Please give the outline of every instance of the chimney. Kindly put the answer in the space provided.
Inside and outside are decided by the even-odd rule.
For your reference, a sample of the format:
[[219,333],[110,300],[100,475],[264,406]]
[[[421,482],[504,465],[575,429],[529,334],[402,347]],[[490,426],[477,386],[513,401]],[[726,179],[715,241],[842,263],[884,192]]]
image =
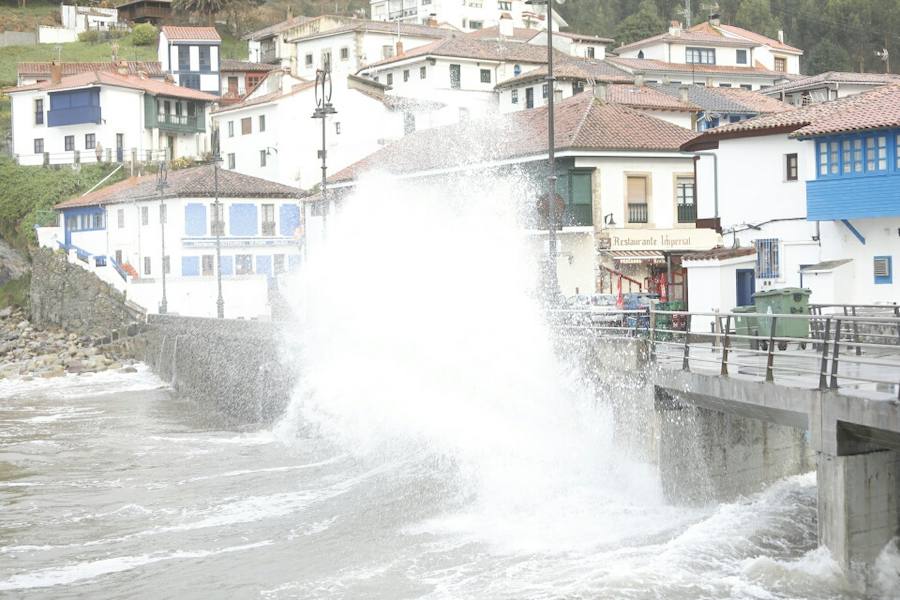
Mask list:
[[400,56],[403,55],[403,42],[399,40],[396,43],[396,56]]
[[708,22],[711,26],[715,27],[719,27],[721,23],[719,13],[714,13],[709,15]]
[[689,98],[688,94],[689,90],[689,86],[685,85],[681,85],[679,88],[679,99],[685,103],[689,103]]
[[608,84],[605,82],[597,82],[594,86],[593,91],[594,98],[599,99],[602,103],[606,103],[608,98]]
[[62,78],[62,66],[54,60],[50,67],[51,83],[56,84],[60,83]]
[[436,27],[438,26],[438,22],[436,18],[436,14],[434,13],[430,13],[425,23],[427,26],[432,27]]
[[784,31],[782,30],[778,30],[778,33],[777,38],[780,43],[784,44]]
[[643,87],[645,82],[643,73],[636,73],[635,76],[634,85],[637,87]]
[[555,88],[554,91],[554,103],[558,103],[562,102],[563,98],[563,92],[561,88]]
[[673,36],[679,36],[682,31],[682,23],[677,20],[672,20],[670,23],[669,34]]
[[129,75],[129,68],[127,62],[123,60],[117,62],[116,72],[121,75]]
[[498,32],[501,37],[513,37],[514,33],[514,29],[513,22],[511,16],[507,13],[502,13],[499,19]]

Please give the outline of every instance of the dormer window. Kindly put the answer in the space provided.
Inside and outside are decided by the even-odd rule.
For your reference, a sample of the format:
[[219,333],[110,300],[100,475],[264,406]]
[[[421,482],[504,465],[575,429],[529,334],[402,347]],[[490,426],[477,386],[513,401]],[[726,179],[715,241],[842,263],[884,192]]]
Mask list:
[[686,50],[686,64],[701,64],[716,65],[715,48],[694,48],[688,47]]

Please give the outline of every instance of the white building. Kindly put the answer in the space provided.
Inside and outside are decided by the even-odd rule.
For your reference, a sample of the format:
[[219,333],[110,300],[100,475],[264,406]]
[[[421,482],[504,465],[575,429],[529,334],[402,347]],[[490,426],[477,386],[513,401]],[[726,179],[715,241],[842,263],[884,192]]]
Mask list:
[[[683,295],[683,275],[679,264],[683,253],[719,246],[721,238],[713,229],[700,229],[695,225],[694,158],[680,151],[680,145],[693,136],[690,131],[623,106],[607,103],[586,93],[559,102],[556,122],[558,191],[565,202],[558,260],[559,281],[564,294],[614,291],[621,277],[624,291],[658,291],[661,287],[675,299]],[[522,208],[533,208],[546,183],[547,112],[544,108],[472,119],[462,124],[417,132],[333,176],[334,188],[350,187],[361,174],[374,168],[407,179],[452,177],[453,173],[480,179],[511,173],[523,182]],[[535,219],[531,222],[535,259],[545,253],[546,225]],[[317,227],[310,212],[310,229]]]
[[82,6],[61,4],[60,9],[62,26],[78,34],[88,30],[105,31],[116,27],[118,20],[118,11],[114,8],[105,8],[97,6]]
[[199,91],[148,78],[100,71],[62,77],[57,67],[51,80],[5,90],[11,99],[12,151],[19,164],[34,165],[105,161],[138,161],[170,159],[182,157],[197,158],[209,150],[209,110],[216,97]]
[[[463,2],[444,0],[370,0],[370,15],[373,20],[426,24],[431,23],[447,24],[463,31],[472,31],[499,25],[502,15],[510,16],[515,27],[529,29],[546,29],[546,14],[542,7],[534,11],[534,6],[522,0],[470,0]],[[554,32],[569,24],[554,10],[552,20]]]
[[[270,74],[245,101],[222,108],[212,115],[219,132],[220,148],[224,168],[279,182],[300,189],[310,189],[321,181],[321,120],[310,118],[316,106],[314,82],[299,80],[279,71]],[[342,79],[334,78],[331,101],[337,112],[326,119],[327,161],[330,172],[334,172],[378,150],[385,144],[403,136],[405,130],[432,126],[433,105],[386,96],[384,86],[356,76],[349,76]]]
[[160,31],[158,45],[158,57],[162,70],[171,74],[177,85],[218,95],[221,89],[220,73],[220,53],[221,39],[214,27],[186,27],[164,25]]
[[[158,312],[162,294],[162,269],[166,274],[167,312],[192,316],[215,317],[217,295],[216,264],[221,271],[226,318],[265,318],[270,315],[273,302],[277,302],[277,277],[300,265],[302,233],[297,189],[220,169],[217,184],[212,164],[168,172],[162,192],[156,175],[132,178],[58,204],[60,227],[38,229],[43,245],[66,249],[72,262],[95,273],[151,313]],[[219,234],[221,261],[216,261],[216,234]]]
[[766,95],[791,104],[795,106],[805,106],[813,103],[836,99],[860,93],[882,85],[900,82],[900,75],[890,74],[841,72],[830,71],[813,76],[805,77],[784,82],[765,89],[760,92]]
[[225,104],[241,101],[264,79],[269,72],[277,68],[273,65],[229,59],[222,59],[220,69],[222,89],[220,103]]
[[[752,303],[752,294],[761,290],[789,287],[812,287],[811,302],[867,304],[898,300],[900,289],[893,279],[892,265],[900,247],[900,165],[896,148],[900,146],[900,121],[895,110],[900,104],[900,85],[892,85],[849,97],[714,128],[685,144],[684,149],[715,155],[717,160],[698,163],[699,219],[712,219],[721,228],[726,248],[755,248],[752,252],[729,258],[728,268],[736,272],[721,277],[704,276],[710,285],[692,285],[690,290],[691,311],[724,310]],[[711,269],[710,263],[690,266],[690,280],[695,283],[694,268]],[[699,329],[708,330],[708,325],[698,324]]]
[[248,43],[248,60],[252,62],[271,64],[281,68],[293,69],[296,65],[295,45],[286,41],[300,36],[320,32],[343,24],[347,18],[327,15],[313,18],[300,16],[290,16],[286,20],[253,32],[243,37]]

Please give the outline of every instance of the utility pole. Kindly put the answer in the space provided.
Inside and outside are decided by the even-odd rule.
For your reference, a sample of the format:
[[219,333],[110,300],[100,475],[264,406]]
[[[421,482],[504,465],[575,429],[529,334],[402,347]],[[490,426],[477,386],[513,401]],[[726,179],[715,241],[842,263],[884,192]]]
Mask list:
[[167,314],[166,277],[166,262],[165,239],[165,226],[167,218],[166,209],[164,201],[164,192],[167,185],[167,171],[165,161],[160,161],[157,177],[157,189],[160,195],[159,215],[159,219],[161,230],[161,262],[160,266],[162,281],[162,296],[159,308],[159,314]]

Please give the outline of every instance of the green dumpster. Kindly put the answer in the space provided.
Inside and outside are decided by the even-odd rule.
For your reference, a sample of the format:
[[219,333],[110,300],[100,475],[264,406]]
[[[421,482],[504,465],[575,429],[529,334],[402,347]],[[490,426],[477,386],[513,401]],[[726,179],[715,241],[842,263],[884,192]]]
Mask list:
[[[803,288],[782,288],[759,292],[753,295],[756,311],[758,315],[759,335],[765,338],[772,335],[772,317],[762,316],[767,314],[782,315],[808,315],[810,290]],[[805,338],[809,337],[809,319],[782,318],[776,320],[774,336],[779,337]],[[784,350],[787,346],[787,342],[778,342],[778,348]],[[801,342],[801,348],[805,347],[807,343]],[[766,345],[761,343],[764,350]]]
[[[685,327],[685,319],[684,315],[656,314],[656,330],[667,330],[658,332],[657,339],[664,340],[671,340],[674,336],[670,331],[684,331]],[[660,311],[685,311],[685,303],[678,301],[672,301],[670,302],[658,302],[655,306],[655,310]]]
[[[748,305],[735,307],[732,311],[735,315],[733,318],[733,329],[735,335],[746,336],[754,336],[758,335],[758,326],[755,305]],[[747,345],[752,349],[758,349],[758,342],[754,339],[739,338],[738,344]]]

